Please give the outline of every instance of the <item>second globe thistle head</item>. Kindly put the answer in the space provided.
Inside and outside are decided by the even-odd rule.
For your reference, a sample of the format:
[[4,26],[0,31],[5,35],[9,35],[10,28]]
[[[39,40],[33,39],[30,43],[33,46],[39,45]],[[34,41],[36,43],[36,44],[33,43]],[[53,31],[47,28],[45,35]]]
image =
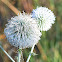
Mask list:
[[4,32],[8,40],[11,44],[12,45],[16,47],[18,47],[22,49],[32,47],[33,45],[38,43],[38,39],[39,40],[41,35],[40,30],[39,30],[35,19],[31,18],[31,15],[30,15],[23,13],[24,14],[20,13],[20,15],[16,16],[11,18],[11,21],[10,19],[7,25],[6,23],[6,29],[5,27]]
[[37,20],[38,26],[39,27],[41,31],[48,31],[51,27],[53,23],[54,25],[55,20],[55,16],[53,12],[47,8],[45,7],[37,7],[36,9],[32,11],[32,18],[35,18]]

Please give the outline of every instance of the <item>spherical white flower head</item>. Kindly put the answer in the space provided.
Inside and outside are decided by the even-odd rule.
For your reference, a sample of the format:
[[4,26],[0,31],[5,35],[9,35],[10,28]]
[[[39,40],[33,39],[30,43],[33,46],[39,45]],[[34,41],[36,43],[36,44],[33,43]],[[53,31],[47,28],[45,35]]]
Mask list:
[[50,29],[52,25],[52,23],[53,25],[55,21],[55,17],[53,12],[47,8],[45,7],[38,7],[38,8],[32,11],[32,18],[38,19],[37,20],[37,22],[39,27],[41,31],[46,31]]
[[6,23],[6,29],[5,27],[4,32],[8,40],[11,44],[12,45],[16,47],[18,47],[22,49],[31,47],[39,42],[37,41],[39,40],[41,35],[40,30],[39,30],[36,22],[35,19],[31,18],[31,16],[24,13],[23,14],[19,13],[21,14],[12,18],[11,17],[11,21],[10,19],[7,25]]

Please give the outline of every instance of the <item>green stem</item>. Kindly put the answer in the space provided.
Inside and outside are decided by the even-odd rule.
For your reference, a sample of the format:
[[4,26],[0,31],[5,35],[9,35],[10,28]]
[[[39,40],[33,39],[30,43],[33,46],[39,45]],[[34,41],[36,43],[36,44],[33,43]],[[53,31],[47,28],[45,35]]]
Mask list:
[[18,62],[20,62],[21,56],[21,54],[19,50],[18,52]]
[[4,50],[2,46],[0,46],[0,47],[5,54],[13,61],[11,62],[15,62],[11,56]]
[[24,62],[23,56],[23,52],[22,49],[19,49],[18,54],[18,62]]
[[31,53],[30,53],[26,62],[29,62],[30,59],[34,49],[35,45],[33,45],[33,47],[31,49]]

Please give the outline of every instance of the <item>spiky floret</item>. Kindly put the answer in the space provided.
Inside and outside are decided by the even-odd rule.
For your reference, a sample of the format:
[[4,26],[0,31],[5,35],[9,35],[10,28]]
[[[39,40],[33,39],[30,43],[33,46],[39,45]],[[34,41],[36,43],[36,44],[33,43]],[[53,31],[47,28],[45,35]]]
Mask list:
[[32,11],[32,18],[35,18],[37,20],[38,26],[39,27],[41,31],[48,31],[51,27],[53,23],[54,25],[55,20],[55,16],[53,12],[47,8],[45,7],[37,7],[36,9]]
[[12,19],[8,21],[8,24],[6,24],[6,29],[5,27],[4,32],[8,40],[11,44],[12,45],[16,47],[18,47],[22,49],[32,47],[33,45],[38,43],[38,39],[39,40],[41,35],[40,30],[39,30],[36,22],[35,19],[31,18],[31,15],[30,15],[23,13],[24,14],[20,13],[20,15],[10,18]]

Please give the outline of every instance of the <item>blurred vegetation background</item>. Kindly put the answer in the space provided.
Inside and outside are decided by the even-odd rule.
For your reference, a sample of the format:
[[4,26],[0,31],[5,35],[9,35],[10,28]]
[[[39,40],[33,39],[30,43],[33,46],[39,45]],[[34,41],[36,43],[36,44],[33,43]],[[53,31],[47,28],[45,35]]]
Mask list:
[[[34,52],[39,55],[35,56],[32,56],[30,60],[30,62],[62,62],[62,0],[0,0],[0,45],[2,45],[5,50],[10,54],[8,55],[11,55],[16,62],[17,50],[18,49],[14,47],[9,44],[10,43],[6,41],[8,40],[5,38],[4,32],[5,24],[7,23],[8,19],[10,19],[12,17],[17,15],[19,11],[23,12],[24,11],[27,13],[31,13],[33,9],[34,9],[38,6],[43,6],[47,7],[53,11],[56,17],[56,19],[55,23],[49,31],[45,32],[42,33],[41,39],[37,45],[35,47]],[[1,49],[0,50],[0,62],[11,62],[11,61]],[[25,49],[23,52],[24,60],[26,62],[28,56],[30,51],[30,47],[29,49]]]

